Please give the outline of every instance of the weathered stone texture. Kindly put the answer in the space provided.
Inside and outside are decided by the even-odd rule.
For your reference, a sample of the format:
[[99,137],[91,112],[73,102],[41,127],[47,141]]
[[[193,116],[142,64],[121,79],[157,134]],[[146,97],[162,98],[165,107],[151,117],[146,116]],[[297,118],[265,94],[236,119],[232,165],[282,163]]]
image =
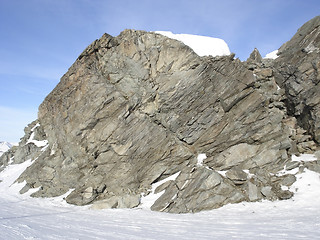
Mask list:
[[277,82],[280,87],[285,89],[287,97],[286,105],[287,105],[289,115],[296,117],[299,125],[308,131],[315,141],[320,142],[320,84],[319,86],[320,78],[320,16],[318,16],[303,25],[297,32],[292,39],[279,48],[279,56],[275,61],[275,70],[277,78]]
[[[56,87],[46,98],[39,108],[38,120],[29,126],[18,148],[6,154],[1,159],[4,164],[13,156],[17,163],[31,158],[35,161],[17,180],[28,182],[21,192],[25,192],[32,188],[41,187],[33,196],[38,197],[58,196],[74,189],[66,198],[67,202],[78,205],[93,204],[93,208],[131,208],[139,205],[142,196],[149,193],[152,185],[180,171],[179,177],[158,187],[155,192],[164,192],[153,204],[152,210],[176,213],[201,211],[220,207],[226,204],[247,201],[286,199],[292,196],[291,192],[282,190],[280,186],[289,186],[296,180],[294,175],[282,176],[276,174],[281,170],[301,167],[300,163],[290,162],[290,155],[316,151],[319,141],[319,91],[318,86],[319,70],[319,17],[301,28],[293,39],[280,48],[280,56],[277,60],[265,62],[256,48],[246,62],[242,62],[233,55],[221,57],[200,57],[181,42],[150,32],[126,30],[116,37],[105,34],[100,39],[95,41],[81,54]],[[40,148],[27,142],[33,132],[36,140],[48,140],[48,146]],[[319,172],[319,163],[315,161],[304,166]],[[208,157],[199,165],[196,159],[202,152]]]

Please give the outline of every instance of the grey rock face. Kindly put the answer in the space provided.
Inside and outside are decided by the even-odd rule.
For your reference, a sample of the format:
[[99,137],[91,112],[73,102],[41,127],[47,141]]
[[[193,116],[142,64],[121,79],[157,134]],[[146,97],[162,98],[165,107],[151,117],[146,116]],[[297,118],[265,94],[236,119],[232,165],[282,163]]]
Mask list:
[[0,158],[3,154],[3,153],[7,151],[11,148],[12,148],[13,145],[12,144],[8,142],[0,141]]
[[[294,176],[280,176],[276,174],[285,167],[293,169],[301,165],[290,162],[290,154],[314,151],[317,147],[316,111],[319,97],[307,84],[294,84],[298,81],[285,80],[284,61],[289,53],[283,46],[279,59],[266,65],[256,49],[247,62],[234,59],[234,55],[219,57],[199,57],[188,46],[158,34],[140,31],[126,30],[116,37],[105,34],[94,42],[81,54],[56,87],[46,98],[39,108],[38,120],[30,125],[18,148],[2,156],[1,161],[6,163],[12,156],[17,163],[32,158],[34,163],[17,179],[28,182],[21,192],[25,192],[32,188],[41,187],[33,196],[38,197],[58,196],[74,189],[66,198],[67,202],[78,205],[93,204],[93,208],[130,208],[139,206],[142,196],[150,194],[152,185],[178,172],[178,177],[159,186],[154,192],[163,194],[152,205],[151,210],[175,213],[194,212],[216,208],[229,203],[290,198],[292,193],[281,190],[281,185],[290,186],[295,180]],[[299,93],[305,91],[309,94],[303,103],[312,108],[306,116],[296,111]],[[313,52],[318,45],[317,40],[312,40],[312,46],[299,61],[298,65],[311,57],[317,59]],[[29,140],[31,136],[37,141],[48,140],[48,145],[40,147]],[[196,158],[200,154],[206,154],[206,158],[200,164]],[[312,165],[307,168],[318,169]]]
[[176,180],[167,187],[164,194],[156,200],[151,209],[157,211],[162,211],[174,213],[191,212],[197,212],[203,210],[207,210],[220,207],[226,204],[231,203],[240,202],[246,200],[246,196],[238,189],[235,186],[231,181],[225,178],[215,171],[202,167],[199,168],[187,169],[187,171],[180,174]]
[[275,62],[275,66],[278,85],[286,91],[287,99],[286,103],[289,115],[296,117],[299,125],[308,131],[315,141],[320,142],[320,103],[320,84],[319,86],[320,78],[320,16],[319,15],[302,26],[297,32],[292,39],[283,45],[279,50],[278,57]]
[[247,179],[247,174],[242,170],[238,168],[233,168],[235,169],[230,169],[230,170],[226,172],[226,177],[228,178],[236,184],[243,184]]
[[4,169],[9,163],[18,164],[26,161],[27,160],[33,160],[39,157],[43,152],[40,150],[44,150],[43,146],[37,146],[33,140],[38,139],[38,141],[46,140],[46,136],[41,126],[39,126],[39,122],[36,120],[29,124],[24,130],[25,134],[20,140],[19,146],[14,146],[6,152],[0,157],[0,171]]

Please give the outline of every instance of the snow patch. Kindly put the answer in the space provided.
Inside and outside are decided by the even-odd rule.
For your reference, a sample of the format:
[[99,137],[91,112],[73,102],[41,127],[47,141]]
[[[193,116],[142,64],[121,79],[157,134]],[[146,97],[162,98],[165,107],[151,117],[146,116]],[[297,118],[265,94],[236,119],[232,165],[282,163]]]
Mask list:
[[266,55],[264,58],[267,59],[275,59],[279,57],[277,54],[278,52],[278,50],[275,50],[267,54]]
[[304,49],[307,53],[308,54],[309,54],[313,52],[318,52],[319,50],[319,48],[315,47],[313,43],[311,43]]
[[[74,189],[71,189],[66,193],[60,196],[52,198],[38,198],[40,199],[30,197],[31,194],[38,191],[42,187],[30,189],[25,194],[20,194],[19,191],[26,185],[26,181],[19,183],[15,181],[20,177],[20,176],[28,167],[32,165],[33,161],[30,159],[20,164],[16,164],[8,165],[0,174],[0,206],[3,199],[11,202],[15,202],[24,201],[33,205],[33,208],[36,209],[41,206],[50,207],[50,206],[54,207],[58,206],[59,207],[66,206],[70,208],[76,207],[67,204],[64,198],[70,194]],[[0,208],[0,221],[1,219],[1,210]],[[20,211],[20,215],[24,213]]]
[[26,144],[28,144],[32,143],[36,145],[38,147],[45,147],[48,143],[48,141],[47,140],[43,140],[39,141],[34,139],[34,135],[35,135],[33,131],[32,134],[31,134],[29,139],[28,140]]
[[47,143],[41,150],[41,152],[44,152],[49,146],[48,141]]
[[226,177],[226,172],[228,171],[217,171],[219,174],[225,177]]
[[152,183],[152,188],[150,193],[146,196],[143,196],[141,199],[141,203],[139,207],[143,208],[144,209],[150,209],[151,207],[159,197],[163,194],[165,190],[162,191],[156,194],[155,193],[156,188],[167,182],[171,180],[173,181],[177,178],[181,171],[178,172],[160,181],[153,184]]
[[299,168],[298,167],[291,170],[286,170],[286,167],[284,167],[284,169],[275,174],[277,176],[281,176],[289,174],[293,174],[294,175],[298,173],[299,172]]
[[248,178],[251,178],[256,175],[250,173],[249,170],[245,169],[247,170],[243,170],[248,176]]
[[[303,154],[299,156],[293,155],[292,156],[292,161],[301,162],[305,162],[314,161],[318,159],[312,154]],[[289,170],[286,169],[286,165],[283,170],[282,170],[275,174],[278,176],[282,176],[288,174],[292,174],[294,175],[298,173],[299,171],[299,167]]]
[[14,160],[14,156],[12,157],[11,157],[8,163],[8,165],[12,164]]
[[[36,188],[31,188],[26,192],[22,195],[27,196],[32,196],[30,195],[40,190],[42,188],[40,187]],[[24,181],[20,183],[14,183],[17,187],[18,190],[19,188],[22,189],[27,183],[24,179]]]
[[[320,174],[304,168],[304,172],[301,173],[296,175],[297,179],[297,180],[291,187],[290,185],[290,190],[294,192],[293,200],[299,203],[299,205],[305,206],[308,205],[312,205],[313,201],[317,201],[319,205],[320,201],[316,200],[320,198]],[[319,207],[318,211],[320,211],[320,204]]]
[[203,161],[207,158],[206,154],[202,153],[200,154],[198,154],[197,161],[197,166],[203,166]]
[[2,195],[4,191],[8,191],[8,190],[14,193],[18,193],[25,184],[21,183],[15,183],[16,179],[25,171],[27,167],[29,167],[32,163],[31,159],[28,160],[20,164],[15,164],[9,165],[1,172],[0,173],[0,179],[1,185],[0,192]]
[[41,125],[38,123],[31,129],[31,134],[26,144],[32,143],[38,147],[42,147],[44,148],[40,151],[44,151],[46,148],[48,144],[48,141],[47,140],[43,140],[39,141],[34,139],[34,134],[35,136],[34,130]]
[[292,161],[303,162],[316,161],[317,159],[315,155],[311,154],[303,154],[299,156],[293,155],[292,156]]
[[40,126],[40,124],[38,122],[31,130],[32,133],[36,128]]
[[230,55],[230,51],[228,46],[226,42],[222,39],[196,35],[186,34],[173,34],[172,32],[168,31],[157,31],[154,33],[157,33],[163,35],[172,39],[178,40],[182,42],[194,50],[194,52],[200,56],[209,56],[207,55],[216,56],[221,56]]

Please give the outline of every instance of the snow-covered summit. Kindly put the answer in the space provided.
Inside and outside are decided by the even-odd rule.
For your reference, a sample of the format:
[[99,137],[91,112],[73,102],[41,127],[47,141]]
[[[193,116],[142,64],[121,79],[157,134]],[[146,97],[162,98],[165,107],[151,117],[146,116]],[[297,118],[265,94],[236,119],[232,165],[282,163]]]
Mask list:
[[169,31],[156,31],[156,33],[166,36],[170,38],[178,40],[182,42],[192,48],[196,54],[197,53],[200,56],[208,56],[206,55],[219,56],[230,55],[231,53],[227,44],[224,40],[217,38],[196,35],[186,34],[175,34]]
[[1,141],[0,144],[0,156],[5,152],[9,150],[13,145],[11,143],[3,141]]

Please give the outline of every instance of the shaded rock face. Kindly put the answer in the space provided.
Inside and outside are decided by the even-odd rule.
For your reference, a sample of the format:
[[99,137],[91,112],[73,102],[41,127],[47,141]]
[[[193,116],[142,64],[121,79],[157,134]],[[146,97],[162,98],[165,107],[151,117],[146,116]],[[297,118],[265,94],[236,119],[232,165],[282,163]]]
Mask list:
[[[28,182],[21,192],[40,187],[33,197],[48,197],[61,195],[74,189],[66,198],[67,202],[78,205],[92,204],[96,208],[130,208],[139,206],[143,197],[149,194],[152,185],[178,172],[178,178],[163,183],[155,192],[164,192],[152,205],[151,210],[176,213],[195,212],[216,208],[226,204],[247,201],[286,199],[291,197],[292,193],[282,190],[281,186],[290,186],[295,180],[294,176],[276,174],[286,166],[294,168],[303,166],[290,161],[290,154],[312,152],[317,148],[317,116],[319,97],[309,84],[297,83],[301,91],[293,95],[291,89],[297,81],[297,77],[285,79],[289,67],[284,61],[289,60],[290,51],[284,46],[277,61],[265,62],[256,48],[246,63],[234,58],[234,55],[219,57],[199,57],[187,46],[178,41],[153,33],[125,29],[117,38],[106,34],[91,44],[79,57],[62,78],[60,82],[39,107],[38,119],[25,129],[26,135],[17,148],[1,156],[2,167],[11,160],[17,163],[30,158],[35,161],[17,180]],[[291,64],[298,67],[319,57],[316,53],[319,42],[308,26],[303,33],[312,43],[313,52],[302,52],[303,56]],[[303,96],[305,100],[301,113],[298,103]],[[206,158],[202,162],[197,161],[198,154],[205,154]],[[318,162],[314,162],[308,168],[317,169]],[[312,83],[316,89],[314,78],[308,78]],[[48,141],[47,145],[39,144],[44,140]],[[316,76],[317,70],[313,69],[312,76]],[[302,92],[310,94],[305,97]]]
[[287,106],[289,115],[296,117],[299,125],[309,132],[315,141],[320,142],[320,84],[319,86],[320,78],[320,15],[305,24],[299,29],[292,39],[279,48],[278,56],[279,55],[274,64],[278,83],[280,87],[285,89],[287,98],[286,104]]

